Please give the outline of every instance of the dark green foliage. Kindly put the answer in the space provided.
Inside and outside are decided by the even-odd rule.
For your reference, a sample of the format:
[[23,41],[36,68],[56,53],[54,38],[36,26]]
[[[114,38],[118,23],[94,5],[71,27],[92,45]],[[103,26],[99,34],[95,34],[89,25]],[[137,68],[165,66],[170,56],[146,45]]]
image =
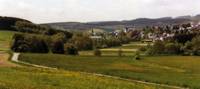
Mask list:
[[13,42],[11,48],[13,51],[18,52],[25,52],[40,53],[48,53],[49,51],[49,49],[45,41],[46,40],[41,37],[33,35],[17,34],[15,34],[13,38]]
[[152,55],[163,54],[165,49],[165,45],[164,42],[160,41],[156,41],[153,46],[148,49],[147,52],[148,55]]
[[79,35],[74,35],[72,38],[72,40],[71,38],[69,42],[73,44],[78,50],[92,50],[93,48],[93,42],[91,38],[87,35],[81,35],[83,34]]
[[[200,45],[199,47],[200,43],[200,36],[195,37],[193,40],[192,40],[190,45],[193,46],[191,48],[193,52],[193,56],[194,55],[200,56]],[[189,46],[189,43],[188,44]]]
[[64,54],[64,42],[65,38],[64,40],[65,36],[64,38],[65,35],[61,33],[60,33],[58,34],[57,34],[53,36],[52,35],[51,49],[52,53],[60,54]]
[[190,33],[183,32],[179,33],[174,36],[174,40],[178,42],[178,43],[182,43],[183,44],[187,42],[187,41],[191,41],[196,35],[195,33]]
[[162,41],[156,41],[152,47],[148,47],[148,50],[145,52],[149,55],[153,55],[168,54],[172,54],[172,55],[176,54],[189,55],[193,55],[200,56],[200,45],[199,47],[200,41],[200,36],[196,36],[198,37],[195,37],[191,40],[193,41],[188,41],[184,44],[176,42],[170,42],[164,41],[166,42]]
[[35,23],[30,23],[23,21],[18,21],[15,23],[15,27],[17,31],[25,33],[29,33],[40,34],[47,35],[51,36],[56,34],[61,33],[65,34],[65,39],[68,39],[72,37],[72,33],[70,33],[66,31],[65,31],[54,29],[48,26],[33,24]]
[[119,39],[116,37],[109,37],[105,39],[104,38],[104,42],[107,47],[110,47],[121,46],[122,44],[120,40],[121,39]]
[[12,31],[16,31],[16,29],[14,27],[16,22],[19,21],[23,21],[28,23],[32,23],[31,22],[23,19],[11,17],[1,17],[0,15],[0,29],[3,29]]
[[65,54],[70,55],[78,55],[78,51],[77,48],[74,47],[73,44],[65,44]]
[[180,48],[181,50],[181,46],[177,43],[169,43],[165,44],[165,52],[168,54],[179,54],[181,52]]

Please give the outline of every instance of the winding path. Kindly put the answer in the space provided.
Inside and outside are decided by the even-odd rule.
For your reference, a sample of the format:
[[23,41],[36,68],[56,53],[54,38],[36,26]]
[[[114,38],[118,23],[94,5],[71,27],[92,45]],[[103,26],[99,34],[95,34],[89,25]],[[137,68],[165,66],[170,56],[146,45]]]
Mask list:
[[[82,72],[78,72],[81,73],[91,75],[102,77],[112,78],[115,79],[127,81],[139,83],[150,85],[152,85],[164,87],[175,89],[191,89],[189,88],[184,88],[177,86],[173,86],[164,84],[160,84],[148,82],[141,81],[129,79],[118,77],[116,77],[107,75],[92,73]],[[23,63],[21,64],[29,65],[35,67],[48,69],[52,69],[57,70],[57,68],[48,67],[44,66],[37,65],[25,62],[19,61],[18,59],[20,55],[20,53],[13,53],[13,55],[11,59],[11,61],[18,63]]]

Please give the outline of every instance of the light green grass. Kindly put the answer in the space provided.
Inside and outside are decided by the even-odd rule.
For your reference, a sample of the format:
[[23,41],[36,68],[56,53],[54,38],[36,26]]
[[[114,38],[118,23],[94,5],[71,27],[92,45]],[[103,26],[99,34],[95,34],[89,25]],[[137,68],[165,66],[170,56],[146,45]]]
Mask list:
[[[0,89],[168,89],[170,88],[159,87],[161,86],[150,85],[133,82],[125,81],[111,78],[95,76],[96,75],[91,75],[83,73],[57,70],[52,70],[42,69],[27,67],[0,67]],[[0,31],[0,51],[9,51],[11,39],[14,33],[15,32],[4,31]],[[2,55],[7,55],[7,53],[3,53]]]
[[[122,46],[117,47],[109,48],[100,49],[101,53],[102,51],[102,56],[118,56],[119,51],[121,48],[122,52],[122,55],[125,56],[134,56],[136,51],[138,51],[138,49],[147,45],[147,44],[139,42],[130,42],[132,43],[122,45]],[[82,56],[93,56],[94,54],[94,52],[92,51],[81,51],[78,53]]]
[[6,51],[10,50],[9,47],[10,49],[10,44],[12,37],[14,34],[14,32],[8,31],[0,31],[0,51]]
[[20,58],[20,60],[27,62],[45,66],[56,67],[62,69],[75,71],[79,71],[95,73],[99,73],[108,75],[117,76],[130,79],[136,79],[144,81],[148,81],[158,83],[173,85],[185,87],[189,87],[193,89],[197,89],[200,88],[199,81],[200,83],[200,70],[199,66],[200,62],[200,57],[196,57],[176,56],[169,56],[147,57],[143,57],[142,60],[138,61],[132,59],[134,58],[130,57],[108,57],[76,56],[55,55],[43,54],[23,54]]
[[146,85],[138,83],[134,83],[126,81],[119,80],[110,78],[100,77],[92,75],[85,74],[81,73],[64,71],[52,70],[41,69],[29,68],[25,67],[27,68],[0,68],[0,89],[168,89],[156,86],[150,85]]

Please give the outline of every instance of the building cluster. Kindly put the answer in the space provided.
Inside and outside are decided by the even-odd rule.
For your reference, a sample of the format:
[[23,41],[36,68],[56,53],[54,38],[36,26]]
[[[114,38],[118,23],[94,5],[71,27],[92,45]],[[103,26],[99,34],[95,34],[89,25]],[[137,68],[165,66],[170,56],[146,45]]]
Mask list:
[[[177,25],[160,26],[155,26],[147,28],[149,29],[143,30],[138,30],[136,27],[132,26],[125,27],[123,30],[119,30],[107,33],[107,35],[114,36],[119,36],[121,32],[125,33],[126,34],[137,35],[138,38],[139,37],[144,40],[148,40],[149,41],[154,42],[158,40],[164,41],[164,40],[172,38],[177,34],[186,33],[191,33],[200,32],[200,21],[199,23],[195,23],[191,22],[192,23]],[[101,39],[103,34],[98,34],[93,31],[92,32],[91,38],[96,39]],[[131,36],[134,38],[137,37],[135,36]],[[104,34],[105,36],[105,33]]]
[[159,27],[157,26],[153,27],[154,29],[152,31],[145,34],[145,32],[143,31],[141,31],[141,38],[144,39],[148,40],[148,41],[150,40],[154,42],[158,40],[164,41],[164,40],[172,38],[177,34],[187,33],[191,34],[190,33],[200,32],[200,23],[195,23],[197,24],[193,23],[188,23],[190,24],[175,25],[163,27]]

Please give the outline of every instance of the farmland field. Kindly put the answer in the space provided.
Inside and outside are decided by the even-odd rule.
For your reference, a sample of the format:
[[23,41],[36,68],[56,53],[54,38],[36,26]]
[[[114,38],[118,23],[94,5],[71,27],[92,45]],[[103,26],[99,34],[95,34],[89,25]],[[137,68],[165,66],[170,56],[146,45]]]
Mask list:
[[[136,51],[140,48],[146,46],[147,44],[139,42],[130,42],[132,43],[122,45],[122,46],[117,47],[109,48],[100,49],[102,53],[102,56],[118,56],[118,52],[121,48],[122,52],[122,55],[125,56],[134,56]],[[82,51],[78,53],[81,55],[84,56],[92,56],[93,55],[93,51]]]
[[20,56],[20,60],[23,61],[30,63],[47,66],[54,67],[61,69],[69,70],[74,71],[78,71],[94,73],[99,73],[108,75],[117,76],[130,79],[135,79],[139,80],[152,82],[157,83],[173,85],[185,87],[189,87],[193,89],[197,89],[200,88],[199,81],[200,83],[200,71],[199,67],[200,61],[200,57],[190,56],[169,56],[147,57],[143,57],[142,60],[136,61],[135,59],[134,61],[132,57],[113,57],[107,56],[109,57],[103,56],[105,57],[79,56],[73,56],[42,54],[23,54]]
[[11,39],[14,33],[15,32],[4,31],[0,31],[0,89],[170,89],[172,88],[161,87],[161,86],[145,84],[134,82],[117,79],[110,78],[97,76],[95,75],[88,74],[77,72],[72,72],[64,70],[58,70],[44,69],[36,68],[20,65],[15,64],[8,61],[9,55],[8,51],[10,51],[10,45]]
[[0,89],[159,89],[170,89],[168,88],[161,87],[150,85],[146,85],[138,83],[134,83],[126,81],[119,80],[110,78],[100,77],[95,76],[81,73],[75,72],[63,71],[55,70],[51,70],[26,67],[27,68],[0,68]]

